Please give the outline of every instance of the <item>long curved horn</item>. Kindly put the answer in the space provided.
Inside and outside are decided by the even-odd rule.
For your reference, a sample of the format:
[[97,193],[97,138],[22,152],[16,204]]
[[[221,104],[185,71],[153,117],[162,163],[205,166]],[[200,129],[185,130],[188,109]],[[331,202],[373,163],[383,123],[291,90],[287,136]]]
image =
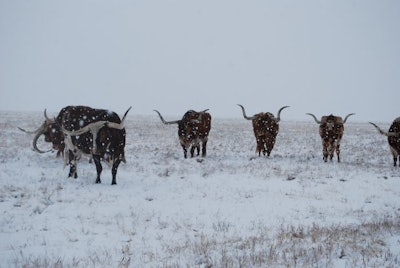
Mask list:
[[[105,125],[105,124],[103,123],[107,121],[99,121],[86,125],[86,126],[75,131],[69,131],[62,127],[61,129],[64,134],[70,136],[78,136],[83,134],[93,129],[93,130],[99,127],[99,128]],[[99,126],[99,122],[100,124],[102,126]]]
[[306,114],[312,116],[317,124],[321,124],[321,121],[318,120],[314,114],[308,113]]
[[133,107],[129,107],[127,111],[125,113],[121,121],[121,123],[117,123],[108,121],[99,121],[91,123],[80,129],[75,131],[69,131],[61,127],[63,133],[70,136],[76,136],[81,135],[89,131],[93,133],[98,133],[98,132],[101,128],[105,126],[111,128],[118,129],[120,130],[125,128],[124,122],[128,113],[131,109]]
[[356,114],[355,113],[352,113],[348,114],[345,118],[343,122],[343,124],[346,123],[347,119],[351,116]]
[[244,118],[248,120],[252,120],[256,118],[256,116],[248,117],[245,112],[245,110],[243,106],[239,104],[236,104],[241,107],[243,115]]
[[44,111],[44,116],[47,121],[54,121],[50,119],[47,115],[46,108]]
[[66,139],[70,141],[71,141],[71,136],[78,136],[90,131],[93,137],[92,140],[93,140],[93,144],[92,153],[96,154],[97,152],[97,146],[96,142],[99,131],[102,127],[107,127],[122,130],[120,129],[124,129],[124,121],[126,117],[127,114],[131,108],[131,106],[125,113],[123,118],[120,123],[116,123],[107,121],[99,121],[91,123],[80,129],[75,131],[69,131],[61,127],[62,132],[66,135]]
[[[83,134],[89,131],[91,132],[93,137],[92,138],[93,142],[92,153],[97,153],[97,146],[96,142],[98,133],[101,128],[107,125],[108,121],[99,121],[87,125],[84,127],[78,130],[74,131],[68,131],[66,130],[62,127],[61,129],[65,136],[67,143],[72,142],[71,140],[71,136],[78,136]],[[114,124],[119,125],[121,124],[118,124],[114,123]]]
[[[131,110],[132,107],[133,106],[129,107],[127,111],[125,113],[120,123],[117,123],[105,121],[100,121],[104,123],[104,126],[106,126],[110,128],[118,129],[120,130],[125,128],[125,120],[127,115],[130,110]],[[101,128],[100,126],[99,130]]]
[[120,130],[125,128],[125,120],[128,113],[131,110],[132,106],[128,108],[128,109],[125,113],[120,123],[116,123],[107,121],[100,121],[98,124],[97,122],[93,124],[97,124],[101,127],[98,127],[97,132],[102,126],[106,126],[110,128],[118,129]]
[[48,115],[47,117],[46,108],[44,111],[44,116],[46,120],[46,122],[42,124],[39,128],[33,131],[29,131],[22,128],[18,127],[18,129],[28,134],[36,134],[43,129],[44,125],[45,124],[50,122],[54,122],[54,120],[49,119]]
[[282,106],[284,107],[280,108],[277,114],[277,122],[281,121],[280,120],[280,115],[282,110],[291,106]]
[[45,151],[40,150],[37,146],[37,142],[40,136],[45,133],[46,129],[46,122],[44,122],[41,126],[36,132],[36,134],[34,138],[32,143],[33,147],[36,152],[43,153],[50,152],[51,150],[52,149]]
[[132,107],[131,105],[125,113],[121,121],[121,123],[122,125],[124,121],[129,111],[130,111]]
[[163,117],[162,116],[159,111],[155,110],[154,110],[159,116],[161,120],[164,124],[176,124],[180,122],[182,120],[170,121],[165,121]]
[[388,136],[389,133],[384,131],[375,124],[371,122],[368,122],[375,127],[379,132],[379,133],[383,135]]
[[90,131],[92,134],[97,133],[102,127],[106,127],[118,129],[122,129],[124,128],[124,124],[120,123],[116,123],[107,121],[98,121],[89,124],[77,130],[73,131],[66,130],[66,129],[62,127],[61,129],[63,133],[69,136],[78,136]]
[[22,128],[19,127],[17,128],[24,132],[30,134],[35,134],[32,144],[35,151],[40,153],[44,153],[49,152],[52,150],[43,151],[38,148],[37,143],[38,140],[41,135],[45,133],[46,129],[46,126],[50,123],[54,122],[53,120],[49,119],[46,113],[46,108],[44,111],[45,122],[36,130],[34,131],[28,131]]
[[398,136],[400,135],[394,132],[388,132],[384,131],[375,124],[371,122],[368,122],[372,125],[379,131],[379,133],[388,137],[393,137]]
[[18,127],[18,129],[28,134],[36,134],[41,130],[42,126],[40,127],[36,130],[32,131],[28,131],[22,128]]

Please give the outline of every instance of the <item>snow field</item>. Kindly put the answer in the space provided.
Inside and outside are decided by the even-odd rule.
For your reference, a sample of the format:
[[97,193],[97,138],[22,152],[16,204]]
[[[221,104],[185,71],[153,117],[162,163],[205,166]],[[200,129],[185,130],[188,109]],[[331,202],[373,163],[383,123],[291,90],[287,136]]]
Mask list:
[[[67,178],[68,168],[63,169],[63,161],[53,153],[39,154],[31,150],[32,137],[18,130],[17,125],[26,129],[35,129],[42,123],[43,113],[0,112],[0,213],[0,267],[43,266],[117,267],[224,266],[315,266],[319,265],[338,267],[365,265],[396,267],[400,261],[400,169],[392,167],[392,159],[386,139],[367,123],[347,121],[341,147],[342,162],[323,162],[321,143],[316,122],[281,122],[276,144],[269,158],[256,156],[251,122],[241,119],[213,119],[206,158],[199,157],[184,159],[177,135],[177,126],[165,126],[154,116],[128,115],[127,126],[126,164],[119,166],[116,186],[111,186],[111,169],[103,163],[102,184],[95,184],[96,171],[94,165],[82,158],[78,165],[78,179]],[[389,126],[389,122],[377,122],[384,130]],[[38,148],[50,148],[49,144],[41,141]]]

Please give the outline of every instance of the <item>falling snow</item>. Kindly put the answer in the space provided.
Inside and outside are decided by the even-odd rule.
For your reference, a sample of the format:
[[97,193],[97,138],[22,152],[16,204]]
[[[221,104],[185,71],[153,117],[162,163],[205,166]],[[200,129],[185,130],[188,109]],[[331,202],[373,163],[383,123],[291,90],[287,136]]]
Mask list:
[[[306,239],[309,228],[362,228],[363,224],[386,219],[400,222],[400,167],[394,168],[386,139],[367,123],[351,121],[347,123],[342,143],[342,163],[333,162],[323,163],[322,148],[317,125],[313,122],[281,122],[275,146],[269,158],[255,156],[256,143],[251,126],[244,120],[214,118],[208,145],[208,156],[184,159],[177,135],[176,126],[164,126],[156,116],[130,116],[126,123],[126,164],[121,164],[117,176],[118,185],[111,186],[111,169],[105,165],[102,175],[102,184],[95,184],[96,172],[94,164],[83,157],[78,164],[78,179],[67,178],[69,168],[63,169],[63,160],[56,157],[55,153],[39,154],[31,149],[32,136],[18,130],[17,126],[34,129],[41,122],[41,113],[0,113],[0,214],[0,267],[21,266],[30,260],[43,259],[55,263],[60,259],[65,266],[89,266],[112,267],[127,263],[132,267],[188,266],[193,267],[221,266],[224,258],[234,259],[233,267],[255,252],[276,250],[278,255],[288,257],[299,248],[311,253],[318,242]],[[400,257],[400,236],[398,228],[387,232],[381,232],[378,237],[366,232],[348,248],[345,236],[329,255],[316,260],[315,266],[351,267],[356,266],[398,266]],[[367,256],[354,245],[370,249],[375,244],[381,254]],[[289,230],[290,237],[280,238],[281,230]],[[40,149],[50,145],[40,139]],[[297,266],[303,266],[305,259],[297,259]],[[390,126],[390,122],[379,122],[382,127]],[[290,243],[295,250],[286,251]],[[280,245],[273,241],[284,241]]]

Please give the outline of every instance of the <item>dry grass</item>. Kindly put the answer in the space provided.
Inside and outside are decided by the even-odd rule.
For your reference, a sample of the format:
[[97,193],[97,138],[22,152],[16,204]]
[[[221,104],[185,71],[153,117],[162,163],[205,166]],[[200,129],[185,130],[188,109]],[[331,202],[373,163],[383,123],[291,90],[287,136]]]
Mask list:
[[[181,255],[192,256],[193,263],[185,263],[189,267],[195,266],[200,267],[335,267],[340,263],[346,267],[398,267],[400,263],[400,253],[391,251],[391,245],[386,244],[387,237],[393,237],[400,244],[400,218],[387,218],[357,225],[344,226],[338,225],[324,227],[314,223],[311,227],[287,225],[282,225],[274,236],[262,227],[260,233],[256,236],[234,238],[231,236],[221,239],[217,235],[213,236],[202,234],[192,242],[188,240],[177,246],[164,248],[173,256]],[[167,260],[163,260],[163,267],[181,267],[185,265],[176,261],[171,263]]]
[[[325,227],[315,224],[309,227],[288,225],[280,227],[277,233],[273,235],[269,234],[267,229],[260,228],[260,233],[256,236],[219,239],[217,233],[225,231],[226,226],[219,222],[215,224],[217,234],[213,236],[202,233],[193,241],[189,239],[176,246],[165,245],[164,249],[172,258],[159,260],[157,254],[149,253],[142,256],[149,263],[157,260],[160,265],[156,267],[286,267],[334,267],[339,265],[347,267],[400,267],[400,257],[399,252],[392,252],[391,247],[384,242],[387,237],[394,237],[400,244],[400,217],[377,220],[356,225],[343,226],[339,225]],[[89,259],[74,259],[70,264],[61,259],[33,258],[26,256],[21,252],[15,259],[12,267],[106,267],[110,266],[129,267],[133,261],[130,257],[130,249],[127,245],[121,251],[121,261],[117,264],[107,262],[109,253],[94,254]],[[177,256],[191,256],[192,263],[182,263],[177,260]]]

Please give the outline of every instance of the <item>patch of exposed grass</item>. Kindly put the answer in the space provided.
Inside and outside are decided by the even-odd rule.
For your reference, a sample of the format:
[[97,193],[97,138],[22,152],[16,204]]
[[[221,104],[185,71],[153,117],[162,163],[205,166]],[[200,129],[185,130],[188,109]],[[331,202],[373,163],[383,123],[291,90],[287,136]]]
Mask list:
[[[164,254],[151,254],[145,258],[149,264],[159,267],[262,267],[270,266],[277,267],[333,267],[341,263],[347,267],[400,267],[400,254],[398,250],[400,246],[400,222],[399,217],[389,218],[379,219],[357,225],[334,225],[327,227],[315,223],[310,226],[281,225],[275,234],[271,235],[267,228],[261,228],[257,235],[246,237],[219,236],[219,232],[225,232],[225,226],[219,222],[214,225],[214,235],[201,233],[194,239],[189,238],[178,245],[163,245]],[[122,250],[119,263],[110,263],[110,259],[116,259],[108,252],[102,252],[85,259],[73,258],[68,259],[26,256],[21,252],[17,254],[13,263],[8,267],[104,267],[108,265],[122,267],[128,267],[135,264],[130,248],[125,245]],[[397,243],[394,247],[386,242],[391,238],[397,238]],[[169,258],[158,259],[161,255]]]

